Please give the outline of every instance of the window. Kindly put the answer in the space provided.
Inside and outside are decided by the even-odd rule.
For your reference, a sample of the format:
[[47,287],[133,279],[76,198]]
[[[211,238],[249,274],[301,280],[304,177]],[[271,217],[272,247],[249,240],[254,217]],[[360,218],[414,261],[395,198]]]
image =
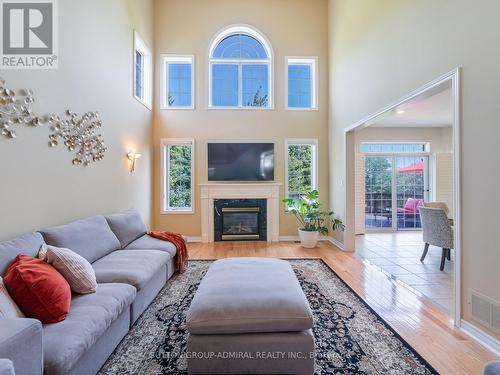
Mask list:
[[285,141],[286,163],[286,185],[287,197],[296,200],[303,194],[313,190],[317,189],[317,155],[318,141],[315,139],[289,139]]
[[161,109],[194,109],[194,56],[168,55],[161,55],[162,62],[161,67]]
[[260,33],[247,26],[233,26],[220,33],[213,42],[210,49],[209,84],[209,108],[243,108],[247,109],[258,108],[272,108],[272,53],[270,45]]
[[287,109],[300,110],[304,110],[317,109],[317,58],[287,58],[286,76],[286,83],[287,87],[285,91],[287,96]]
[[150,50],[148,49],[146,45],[136,31],[134,34],[134,81],[133,89],[134,97],[148,108],[151,109],[152,101],[152,59]]
[[429,143],[362,143],[359,150],[363,153],[423,153],[429,151]]
[[162,161],[162,213],[194,213],[194,139],[162,139],[161,143]]

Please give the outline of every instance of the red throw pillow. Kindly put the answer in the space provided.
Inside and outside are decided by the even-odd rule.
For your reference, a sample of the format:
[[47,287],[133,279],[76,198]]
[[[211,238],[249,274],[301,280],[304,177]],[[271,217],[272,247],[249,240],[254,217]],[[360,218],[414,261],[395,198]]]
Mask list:
[[39,259],[24,255],[18,255],[8,269],[4,277],[4,283],[9,293],[12,298],[27,317],[38,319],[43,323],[55,323],[65,319],[69,311],[71,300],[71,290],[68,283],[61,274],[56,271],[51,265]]

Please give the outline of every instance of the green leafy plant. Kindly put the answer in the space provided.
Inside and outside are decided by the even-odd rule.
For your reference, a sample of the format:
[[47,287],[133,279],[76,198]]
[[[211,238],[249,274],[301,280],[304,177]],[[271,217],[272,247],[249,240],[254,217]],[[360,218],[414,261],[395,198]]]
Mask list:
[[299,199],[295,200],[288,198],[283,199],[283,202],[286,203],[289,210],[295,216],[302,226],[301,230],[308,231],[317,231],[324,235],[328,235],[329,226],[331,226],[332,230],[344,230],[345,226],[341,220],[335,217],[333,211],[322,211],[319,201],[319,194],[316,189],[305,194],[300,195]]
[[247,106],[252,107],[266,107],[268,103],[268,96],[267,94],[262,96],[261,91],[262,87],[261,85],[254,95],[253,99],[247,101]]

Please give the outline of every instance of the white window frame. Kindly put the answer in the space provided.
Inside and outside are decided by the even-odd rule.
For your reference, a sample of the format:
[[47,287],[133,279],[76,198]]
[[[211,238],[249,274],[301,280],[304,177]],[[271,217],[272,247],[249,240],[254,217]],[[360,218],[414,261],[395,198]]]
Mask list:
[[[319,94],[318,83],[318,57],[314,56],[306,57],[287,56],[285,59],[285,109],[292,111],[316,111],[319,109],[318,98]],[[311,107],[289,107],[288,102],[288,69],[290,65],[307,65],[311,66]]]
[[[429,141],[396,141],[386,142],[366,141],[362,141],[359,145],[359,152],[363,154],[371,154],[369,155],[378,154],[384,155],[391,154],[419,154],[426,155],[430,154],[430,150],[431,146]],[[400,145],[400,144],[404,145],[405,144],[421,144],[424,149],[423,151],[411,152],[407,152],[403,151],[399,152],[393,151],[384,151],[380,152],[374,151],[363,151],[362,149],[363,145]]]
[[[160,54],[160,110],[195,110],[195,55],[164,54]],[[168,65],[171,63],[182,63],[191,65],[191,106],[177,106],[168,104],[168,94],[169,90],[168,85],[169,79],[168,74]]]
[[[270,110],[274,109],[274,77],[273,52],[272,47],[267,37],[254,27],[247,25],[232,25],[218,32],[210,44],[209,53],[208,82],[208,109],[219,110]],[[212,68],[213,64],[227,64],[238,65],[238,106],[212,106]],[[268,85],[269,90],[268,97],[268,107],[243,106],[242,77],[242,65],[252,65],[250,64],[267,65],[269,74]],[[269,57],[266,59],[235,59],[213,58],[213,52],[222,40],[232,35],[241,34],[247,35],[255,39],[261,43]]]
[[[309,139],[289,138],[285,140],[285,145],[284,149],[285,153],[285,197],[288,198],[289,196],[289,184],[288,161],[288,147],[291,145],[309,145],[313,146],[313,150],[312,161],[313,165],[311,169],[312,173],[312,179],[311,177],[312,186],[312,190],[318,190],[318,163],[319,143],[318,139]],[[286,211],[288,212],[288,207],[286,207]]]
[[[161,209],[160,214],[195,214],[195,138],[164,138],[160,140],[161,148],[160,147],[161,156]],[[167,181],[169,177],[168,159],[168,155],[167,153],[169,146],[176,146],[178,145],[187,145],[191,146],[191,207],[187,208],[173,208],[168,206],[169,198],[169,185]]]
[[[133,97],[150,110],[152,109],[152,80],[153,76],[152,67],[152,55],[150,50],[146,44],[137,32],[138,31],[134,31],[134,38],[133,61]],[[143,57],[143,75],[142,79],[143,85],[143,97],[138,97],[136,94],[136,52],[139,52]]]

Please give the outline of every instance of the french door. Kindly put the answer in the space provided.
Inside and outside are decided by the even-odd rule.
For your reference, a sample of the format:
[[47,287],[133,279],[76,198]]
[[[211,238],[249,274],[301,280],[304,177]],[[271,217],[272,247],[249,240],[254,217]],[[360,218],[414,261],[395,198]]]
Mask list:
[[421,229],[419,209],[429,197],[429,190],[428,155],[395,155],[391,155],[367,155],[365,159],[365,228],[371,230],[417,230]]

